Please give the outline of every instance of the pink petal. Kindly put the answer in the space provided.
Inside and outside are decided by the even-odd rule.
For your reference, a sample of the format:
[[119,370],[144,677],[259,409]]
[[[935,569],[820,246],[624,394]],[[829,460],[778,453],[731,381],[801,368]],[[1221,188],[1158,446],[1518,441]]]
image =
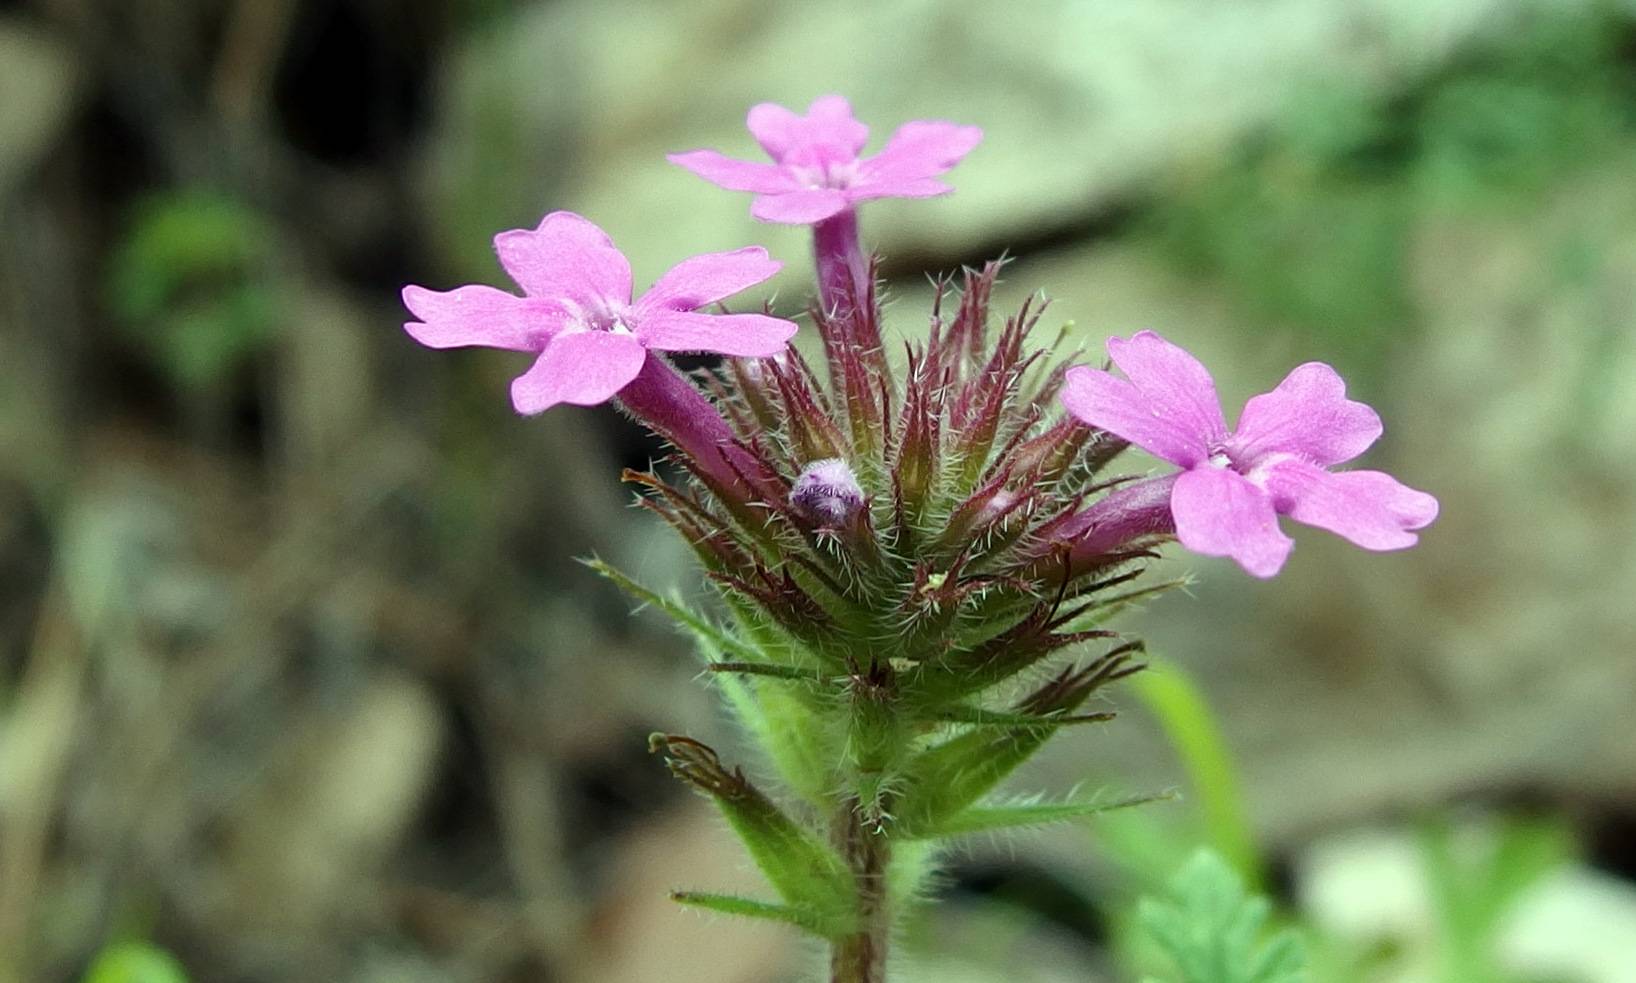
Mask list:
[[1061,400],[1070,413],[1084,423],[1110,432],[1161,458],[1184,467],[1191,467],[1206,460],[1210,454],[1209,447],[1197,431],[1165,412],[1131,382],[1087,366],[1076,366],[1067,372]]
[[1239,474],[1225,468],[1203,467],[1185,471],[1177,480],[1170,502],[1178,539],[1187,549],[1207,556],[1229,556],[1254,577],[1268,578],[1280,571],[1294,543],[1279,530],[1272,497]]
[[606,302],[625,304],[631,299],[631,274],[628,262],[601,228],[573,212],[559,211],[546,215],[535,230],[512,230],[500,233],[493,241],[502,265],[529,296],[568,300],[585,307]]
[[416,285],[408,285],[401,291],[404,304],[419,320],[404,323],[404,329],[418,342],[432,348],[480,346],[522,351],[538,351],[546,338],[559,329],[566,315],[559,307],[521,298],[489,286],[471,285],[444,292],[430,290]]
[[1194,435],[1208,448],[1215,449],[1224,442],[1226,430],[1213,380],[1203,365],[1189,353],[1151,331],[1140,331],[1129,339],[1108,338],[1107,349],[1114,362],[1147,400],[1156,417]]
[[758,104],[750,109],[746,123],[753,136],[774,160],[781,161],[791,150],[823,146],[854,157],[868,140],[868,127],[853,118],[850,105],[843,97],[832,95],[818,98],[811,105],[806,116],[798,116],[782,106],[771,103]]
[[1280,452],[1298,454],[1324,467],[1348,461],[1364,452],[1382,433],[1382,423],[1375,411],[1363,403],[1345,399],[1345,383],[1330,365],[1311,361],[1293,369],[1274,391],[1252,397],[1245,406],[1232,442],[1235,457],[1249,466],[1263,455]]
[[846,192],[834,189],[812,189],[780,194],[758,196],[752,204],[752,216],[763,221],[790,224],[812,224],[834,216],[849,207],[850,203]]
[[782,105],[768,102],[755,105],[749,110],[746,120],[746,125],[752,135],[773,160],[781,160],[784,154],[798,143],[802,125],[802,118]]
[[806,118],[810,143],[846,148],[854,157],[868,141],[869,127],[855,119],[849,101],[843,97],[831,94],[816,98],[809,106]]
[[589,406],[607,401],[636,377],[647,355],[643,345],[631,334],[599,331],[576,331],[553,338],[532,367],[513,381],[510,393],[517,412],[527,415],[538,413],[560,403]]
[[1299,522],[1332,531],[1358,546],[1372,550],[1396,550],[1414,545],[1419,539],[1412,531],[1429,525],[1438,515],[1439,505],[1434,496],[1407,487],[1383,472],[1366,470],[1331,473],[1292,456],[1267,467],[1261,479],[1280,511]]
[[771,259],[763,247],[748,247],[736,250],[699,255],[683,261],[664,274],[635,304],[639,311],[662,309],[690,311],[730,296],[773,277],[782,267],[782,263]]
[[645,315],[636,328],[643,344],[650,348],[671,351],[706,352],[745,357],[764,357],[783,351],[798,328],[793,322],[760,314],[711,315],[702,313],[661,310]]
[[912,121],[897,130],[880,153],[860,162],[858,176],[852,187],[858,189],[905,185],[914,187],[914,182],[940,175],[954,166],[980,142],[983,135],[980,128],[941,121]]
[[667,155],[668,160],[725,189],[761,193],[774,193],[798,189],[798,183],[777,165],[733,159],[711,150],[697,150]]
[[847,189],[852,200],[857,201],[888,197],[921,198],[938,196],[952,192],[954,187],[934,178],[908,179],[884,181],[872,181],[862,184],[854,184]]

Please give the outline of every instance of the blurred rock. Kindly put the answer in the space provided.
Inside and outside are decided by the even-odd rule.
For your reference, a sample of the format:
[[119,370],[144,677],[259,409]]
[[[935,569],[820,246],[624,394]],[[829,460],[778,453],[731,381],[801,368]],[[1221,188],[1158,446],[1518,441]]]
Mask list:
[[1217,151],[1282,111],[1293,87],[1338,82],[1387,91],[1436,66],[1479,33],[1511,29],[1513,17],[1541,0],[1460,0],[1432,5],[1392,0],[1289,0],[1240,5],[1191,0],[1038,0],[995,17],[991,4],[853,0],[772,7],[743,0],[653,6],[628,0],[570,0],[533,7],[470,40],[446,81],[431,181],[443,238],[477,274],[497,275],[486,249],[487,236],[560,207],[580,211],[604,227],[632,257],[638,284],[650,282],[670,264],[696,253],[761,242],[790,265],[778,282],[796,305],[804,303],[810,266],[805,229],[757,224],[748,216],[749,195],[720,191],[665,161],[664,153],[704,146],[752,159],[761,156],[742,124],[748,106],[767,99],[800,108],[825,91],[848,94],[879,147],[898,123],[915,118],[950,118],[984,127],[987,139],[953,174],[956,197],[940,202],[882,202],[867,209],[864,237],[889,257],[941,266],[1054,230],[1067,230],[1190,157]]
[[335,465],[351,449],[368,426],[380,398],[374,383],[371,336],[380,326],[347,295],[337,291],[293,286],[295,312],[280,330],[279,384],[275,390],[282,404],[282,435],[291,470],[301,471]]
[[[1426,983],[1447,978],[1439,964],[1436,890],[1430,881],[1424,849],[1410,833],[1379,830],[1347,833],[1322,840],[1305,851],[1296,870],[1302,909],[1320,931],[1369,950],[1393,951],[1391,979],[1400,983]],[[1499,964],[1520,979],[1572,981],[1576,983],[1629,983],[1636,978],[1636,892],[1629,884],[1582,867],[1565,866],[1534,881],[1499,913],[1494,941]]]
[[0,201],[4,200],[60,132],[73,106],[77,73],[70,49],[59,41],[29,27],[14,17],[0,18],[0,93],[6,94],[0,101]]
[[1501,955],[1505,965],[1514,966],[1530,978],[1583,980],[1589,983],[1631,983],[1636,980],[1636,892],[1628,882],[1590,870],[1567,869],[1549,879],[1518,904],[1501,938]]
[[686,909],[668,899],[669,891],[683,889],[740,894],[771,899],[775,896],[742,854],[742,847],[715,810],[698,801],[629,839],[594,919],[594,936],[568,977],[578,983],[772,983],[793,978],[801,938],[795,930],[773,923],[719,916]]
[[369,911],[372,898],[356,891],[397,846],[428,788],[442,736],[442,722],[433,703],[420,684],[381,673],[340,714],[314,710],[328,718],[297,726],[273,770],[240,807],[227,859],[235,881],[256,885],[256,891],[239,895],[240,916],[261,930],[312,931]]

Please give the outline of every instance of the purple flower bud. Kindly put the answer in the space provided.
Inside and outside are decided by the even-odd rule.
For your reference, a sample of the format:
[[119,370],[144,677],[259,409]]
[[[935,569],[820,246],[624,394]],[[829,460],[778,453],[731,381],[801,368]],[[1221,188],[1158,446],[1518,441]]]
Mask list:
[[841,528],[864,506],[865,496],[850,466],[842,458],[829,458],[817,461],[807,466],[793,484],[790,496],[790,506],[798,515],[820,527]]

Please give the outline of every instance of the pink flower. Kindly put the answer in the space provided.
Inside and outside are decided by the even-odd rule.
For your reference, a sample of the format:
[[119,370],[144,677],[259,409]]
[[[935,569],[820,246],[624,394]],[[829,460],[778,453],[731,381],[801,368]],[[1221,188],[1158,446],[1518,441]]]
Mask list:
[[887,197],[930,197],[953,190],[935,178],[953,167],[982,140],[980,128],[939,121],[912,121],[897,129],[880,153],[861,160],[858,155],[868,139],[868,126],[853,118],[849,102],[838,94],[816,98],[803,117],[775,103],[759,103],[748,112],[747,127],[773,160],[771,164],[732,159],[709,149],[668,155],[669,160],[728,190],[755,192],[752,214],[763,221],[793,224],[815,224],[849,210],[858,201]]
[[1295,368],[1276,389],[1248,400],[1235,431],[1227,430],[1211,376],[1193,356],[1149,330],[1127,339],[1109,338],[1106,350],[1127,378],[1083,366],[1069,370],[1062,399],[1069,411],[1083,422],[1107,430],[1184,469],[1176,479],[1169,500],[1178,538],[1189,550],[1206,555],[1231,557],[1253,576],[1270,577],[1280,569],[1294,544],[1277,526],[1277,514],[1334,532],[1371,551],[1401,549],[1418,542],[1413,530],[1428,526],[1438,514],[1438,500],[1377,471],[1327,471],[1363,453],[1383,433],[1379,417],[1368,405],[1344,399],[1345,383],[1329,365],[1312,361]]
[[782,351],[797,328],[793,322],[760,314],[702,314],[696,310],[771,278],[782,266],[759,247],[696,256],[671,268],[639,299],[633,302],[630,264],[601,229],[576,213],[560,211],[547,214],[536,229],[503,231],[493,239],[501,264],[523,290],[522,298],[486,285],[468,285],[444,293],[413,285],[403,288],[403,302],[418,320],[407,322],[404,329],[419,342],[433,348],[481,346],[537,353],[536,363],[510,386],[513,404],[519,413],[535,414],[559,403],[594,406],[616,396],[642,372],[649,350],[704,352],[757,358]]

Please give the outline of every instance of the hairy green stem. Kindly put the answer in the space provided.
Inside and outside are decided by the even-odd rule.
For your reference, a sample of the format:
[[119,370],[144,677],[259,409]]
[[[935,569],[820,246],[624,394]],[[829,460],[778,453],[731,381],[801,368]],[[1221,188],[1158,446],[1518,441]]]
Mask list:
[[884,983],[891,924],[891,913],[888,906],[886,870],[890,857],[890,845],[885,832],[871,827],[857,799],[849,799],[842,806],[835,825],[836,843],[854,876],[856,905],[854,931],[835,942],[831,959],[831,983]]

